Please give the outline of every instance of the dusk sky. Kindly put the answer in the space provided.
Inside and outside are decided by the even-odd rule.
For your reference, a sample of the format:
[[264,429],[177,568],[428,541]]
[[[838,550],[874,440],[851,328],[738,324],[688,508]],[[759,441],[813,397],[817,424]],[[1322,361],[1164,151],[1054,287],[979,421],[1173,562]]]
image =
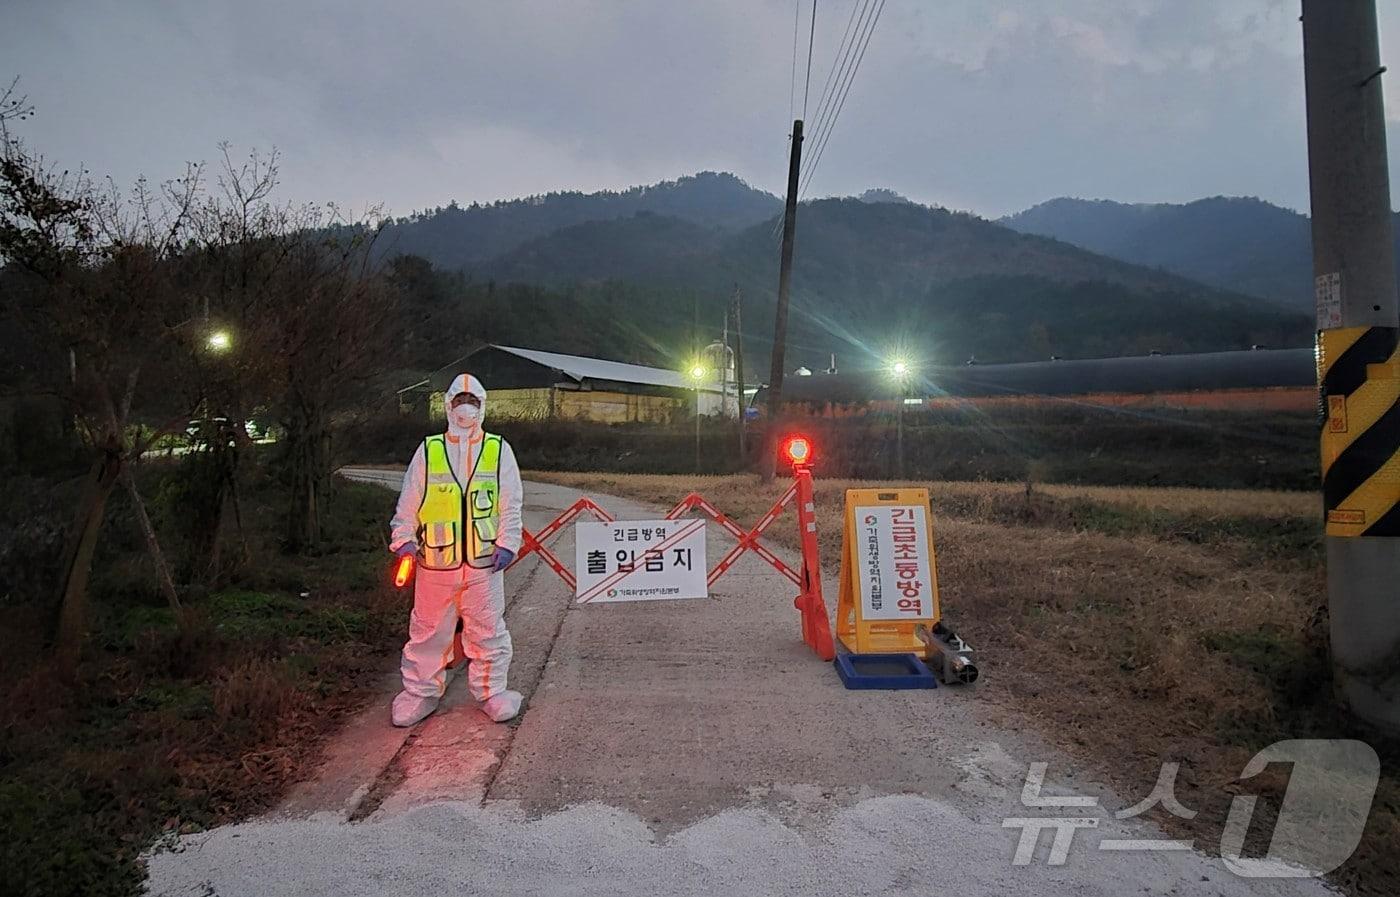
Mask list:
[[[18,133],[51,160],[128,181],[142,173],[156,180],[180,174],[185,160],[212,160],[225,139],[240,152],[276,146],[283,155],[283,197],[363,206],[381,202],[393,215],[444,204],[508,198],[553,190],[620,188],[709,169],[732,171],[756,186],[780,194],[785,178],[794,23],[792,0],[710,0],[706,2],[320,2],[94,3],[6,0],[0,31],[0,78],[18,77],[38,112]],[[879,185],[926,202],[997,216],[1061,195],[1136,201],[1185,201],[1211,195],[1253,195],[1306,212],[1307,186],[1299,3],[1291,0],[888,0],[807,196],[854,193]],[[1392,179],[1400,183],[1400,2],[1381,0]],[[855,0],[818,0],[808,117],[810,122]],[[796,105],[801,113],[810,0],[802,0]]]

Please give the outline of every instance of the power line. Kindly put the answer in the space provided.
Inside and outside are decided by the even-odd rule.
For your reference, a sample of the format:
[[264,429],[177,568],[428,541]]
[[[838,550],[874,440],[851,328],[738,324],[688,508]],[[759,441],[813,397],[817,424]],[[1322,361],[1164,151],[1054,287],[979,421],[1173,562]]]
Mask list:
[[824,119],[822,129],[815,137],[811,164],[805,173],[802,188],[803,194],[809,187],[828,141],[851,88],[886,0],[879,0],[879,4],[874,6],[874,14],[863,23],[858,23],[856,29],[857,35],[851,48],[860,47],[848,61],[852,63],[847,71],[837,76],[837,84],[831,96],[832,105],[827,110],[832,113]]
[[809,35],[809,47],[804,90],[803,117],[805,121],[807,110],[808,97],[810,89],[811,69],[814,42],[816,6],[817,0],[812,0],[812,8]]
[[812,134],[812,150],[807,158],[803,173],[802,185],[804,189],[810,180],[809,172],[819,159],[819,151],[834,123],[834,113],[847,88],[864,35],[873,16],[866,16],[875,10],[875,0],[867,0],[859,11],[847,50],[841,59],[839,67],[835,67],[835,76],[826,99],[828,103],[818,116],[818,125]]
[[[833,83],[833,77],[840,68],[844,74],[845,65],[855,44],[849,41],[853,34],[861,31],[860,25],[853,33],[852,26],[858,20],[864,21],[866,11],[873,0],[857,0],[853,5],[831,66],[828,71],[819,100],[816,125],[808,131],[815,135],[821,126],[824,114],[828,109]],[[772,239],[777,239],[781,232],[783,219],[779,215],[771,234]],[[808,87],[810,84],[810,67],[812,56],[811,48],[809,45],[808,76]],[[804,93],[804,120],[806,117],[806,97]],[[815,16],[815,0],[813,7],[813,21]],[[795,42],[797,25],[795,18]],[[796,51],[794,45],[794,65]],[[792,109],[790,103],[790,119]],[[858,17],[857,10],[861,11]]]
[[852,27],[857,19],[857,12],[860,11],[860,19],[864,19],[864,9],[868,7],[869,0],[857,0],[852,7],[846,26],[825,80],[819,100],[816,116],[811,132],[815,135],[821,127],[828,106],[833,79],[838,69],[844,69],[844,62],[850,51],[849,40],[852,34]]
[[810,184],[828,141],[845,103],[861,63],[868,48],[874,29],[883,10],[885,0],[880,0],[874,14],[868,23],[860,49],[849,75],[846,80],[834,113],[829,120],[825,132],[820,136],[815,155],[811,165],[807,170],[805,183],[799,192],[799,196],[803,195]]
[[795,77],[800,15],[800,0],[794,0],[794,30],[790,79],[789,121],[793,118],[795,102]]
[[867,15],[873,5],[873,0],[861,0],[852,8],[852,16],[848,23],[848,31],[831,66],[815,118],[814,127],[810,130],[814,146],[817,139],[825,129],[849,67],[854,58],[856,46],[863,31]]

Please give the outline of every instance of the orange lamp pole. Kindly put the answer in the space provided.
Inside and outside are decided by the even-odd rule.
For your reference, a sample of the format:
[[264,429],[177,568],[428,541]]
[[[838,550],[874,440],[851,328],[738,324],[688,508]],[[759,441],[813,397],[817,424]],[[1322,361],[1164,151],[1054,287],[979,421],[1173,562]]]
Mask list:
[[822,577],[817,536],[813,481],[810,468],[812,452],[811,444],[804,436],[790,437],[784,444],[784,451],[792,465],[796,496],[796,507],[802,551],[801,591],[793,603],[800,612],[803,639],[821,659],[829,661],[835,657],[835,648],[822,588]]

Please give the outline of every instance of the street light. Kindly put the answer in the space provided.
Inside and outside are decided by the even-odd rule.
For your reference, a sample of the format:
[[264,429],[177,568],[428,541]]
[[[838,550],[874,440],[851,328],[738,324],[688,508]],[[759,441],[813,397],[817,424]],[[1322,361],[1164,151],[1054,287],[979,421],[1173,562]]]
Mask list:
[[230,333],[225,330],[215,330],[207,338],[207,346],[210,351],[221,353],[230,350],[232,346],[232,339]]
[[701,458],[701,435],[699,394],[701,382],[705,379],[707,372],[703,364],[697,362],[691,366],[688,373],[693,382],[695,393],[695,473],[700,474]]
[[897,422],[897,476],[903,479],[904,473],[903,431],[904,402],[907,391],[908,380],[912,373],[912,366],[907,360],[901,357],[896,357],[889,362],[888,369],[891,376],[895,381],[898,387],[898,403],[896,416]]

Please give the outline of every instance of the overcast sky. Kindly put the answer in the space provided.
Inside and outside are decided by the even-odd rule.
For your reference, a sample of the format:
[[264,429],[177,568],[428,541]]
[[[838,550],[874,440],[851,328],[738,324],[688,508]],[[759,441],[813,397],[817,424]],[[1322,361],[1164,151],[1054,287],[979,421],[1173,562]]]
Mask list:
[[[125,179],[176,175],[185,160],[213,159],[219,142],[281,150],[286,198],[385,204],[392,213],[555,190],[624,187],[708,169],[733,171],[754,185],[780,194],[785,180],[794,15],[793,0],[417,2],[71,2],[60,0],[0,0],[0,77],[18,76],[38,112],[21,133],[50,159]],[[844,194],[882,185],[919,200],[996,216],[1063,194],[1133,201],[1186,201],[1208,195],[1254,195],[1304,211],[1308,205],[1298,0],[889,0],[808,195]],[[1380,0],[1393,182],[1400,182],[1400,0]],[[816,120],[818,96],[855,0],[818,0],[809,119]],[[797,105],[802,106],[809,0],[804,0]]]

